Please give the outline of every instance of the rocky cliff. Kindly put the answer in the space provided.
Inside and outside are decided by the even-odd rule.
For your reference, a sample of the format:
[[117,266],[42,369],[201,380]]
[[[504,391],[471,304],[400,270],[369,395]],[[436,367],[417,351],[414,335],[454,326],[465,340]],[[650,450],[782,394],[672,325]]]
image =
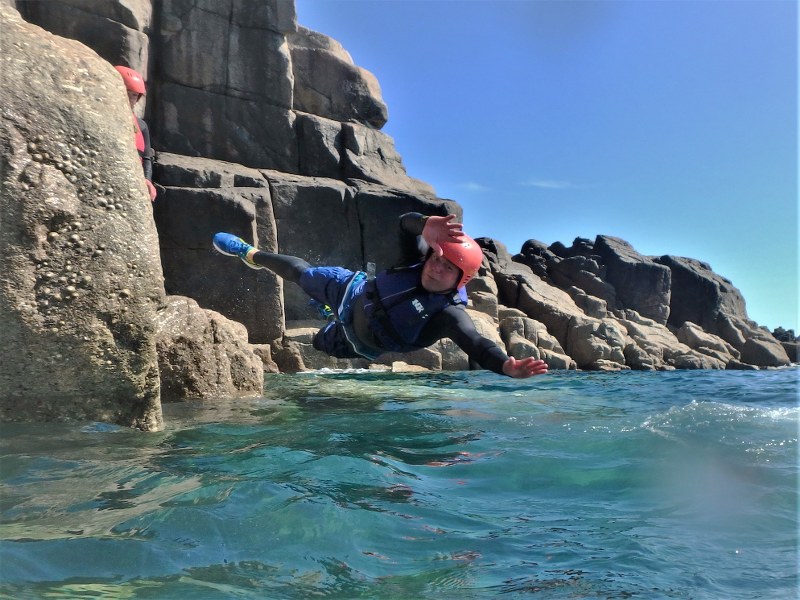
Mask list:
[[[211,251],[212,233],[227,230],[267,249],[300,256],[313,263],[337,264],[373,272],[397,263],[397,216],[410,210],[431,214],[461,213],[458,203],[439,198],[430,186],[408,175],[390,137],[380,131],[389,116],[375,76],[356,65],[337,41],[298,25],[292,0],[50,0],[0,0],[2,60],[2,288],[1,292],[3,419],[91,416],[151,429],[160,428],[159,400],[261,393],[264,369],[290,371],[327,366],[367,366],[365,361],[337,361],[310,348],[313,314],[303,293],[267,272],[250,270]],[[569,246],[528,241],[513,257],[499,240],[480,239],[487,260],[479,277],[470,283],[471,313],[479,328],[517,356],[541,356],[554,368],[608,369],[753,368],[788,365],[786,350],[769,332],[748,319],[743,298],[733,285],[701,262],[684,257],[644,257],[623,240],[601,235],[594,240],[577,239]],[[127,64],[148,76],[148,93],[143,115],[149,121],[158,158],[154,175],[160,195],[150,210],[130,137],[125,91],[111,64]],[[402,360],[431,368],[468,369],[466,357],[447,340]]]

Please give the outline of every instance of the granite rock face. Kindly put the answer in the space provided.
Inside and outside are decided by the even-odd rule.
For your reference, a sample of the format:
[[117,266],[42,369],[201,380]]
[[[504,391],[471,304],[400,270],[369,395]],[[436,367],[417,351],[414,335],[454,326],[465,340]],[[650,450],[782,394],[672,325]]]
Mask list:
[[397,265],[401,258],[401,234],[397,218],[406,211],[417,211],[432,214],[460,213],[460,208],[454,203],[372,183],[303,176],[267,169],[257,170],[226,162],[161,153],[155,173],[163,192],[154,206],[154,217],[160,233],[161,254],[167,293],[193,297],[205,308],[217,311],[246,325],[253,343],[270,343],[282,338],[290,322],[319,318],[317,310],[308,306],[308,298],[296,284],[283,281],[267,270],[254,270],[213,250],[210,240],[218,230],[232,233],[265,250],[297,256],[315,265],[335,265],[372,272]]
[[0,172],[2,176],[0,246],[3,276],[0,280],[0,406],[3,420],[54,420],[72,418],[110,421],[147,430],[162,428],[154,328],[156,309],[165,300],[157,237],[138,157],[130,138],[131,113],[117,71],[82,44],[53,35],[23,21],[15,11],[0,2],[0,72],[4,73],[0,95]]

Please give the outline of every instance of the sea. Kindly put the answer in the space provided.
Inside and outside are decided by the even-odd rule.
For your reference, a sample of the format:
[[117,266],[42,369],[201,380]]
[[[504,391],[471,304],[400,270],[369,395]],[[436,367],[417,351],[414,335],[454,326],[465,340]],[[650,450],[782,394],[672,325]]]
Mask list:
[[481,599],[488,598],[795,599],[798,588],[798,367],[764,371],[559,372],[520,381],[481,371],[413,374],[366,371],[331,371],[266,375],[264,397],[165,404],[166,430],[151,434],[101,423],[0,425],[0,527],[0,597],[12,599],[303,599],[314,598]]

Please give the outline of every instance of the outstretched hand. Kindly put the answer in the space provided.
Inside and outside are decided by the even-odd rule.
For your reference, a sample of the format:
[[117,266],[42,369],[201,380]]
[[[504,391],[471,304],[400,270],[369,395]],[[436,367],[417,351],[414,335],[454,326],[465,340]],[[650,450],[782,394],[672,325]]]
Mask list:
[[440,216],[431,216],[427,217],[422,233],[422,237],[437,256],[442,256],[443,252],[441,247],[441,243],[446,242],[458,242],[463,234],[463,224],[452,221],[457,217],[453,213],[444,217]]
[[525,358],[520,360],[510,357],[503,365],[502,369],[505,374],[514,378],[527,378],[536,375],[546,374],[548,371],[548,367],[545,361],[535,359],[531,357]]

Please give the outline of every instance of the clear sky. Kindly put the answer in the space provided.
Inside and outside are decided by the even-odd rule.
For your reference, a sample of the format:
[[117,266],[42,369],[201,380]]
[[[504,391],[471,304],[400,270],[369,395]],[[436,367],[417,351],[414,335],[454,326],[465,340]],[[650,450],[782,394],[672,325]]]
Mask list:
[[703,260],[743,292],[750,318],[771,329],[780,326],[798,331],[798,5],[796,0],[586,0],[580,1],[490,0],[296,0],[298,23],[340,41],[358,65],[376,74],[390,114],[383,131],[392,136],[409,174],[432,185],[440,197],[456,200],[464,209],[465,228],[472,237],[492,237],[504,243],[514,255],[527,239],[570,245],[576,236],[592,239],[598,234],[621,237],[643,255],[671,254]]

